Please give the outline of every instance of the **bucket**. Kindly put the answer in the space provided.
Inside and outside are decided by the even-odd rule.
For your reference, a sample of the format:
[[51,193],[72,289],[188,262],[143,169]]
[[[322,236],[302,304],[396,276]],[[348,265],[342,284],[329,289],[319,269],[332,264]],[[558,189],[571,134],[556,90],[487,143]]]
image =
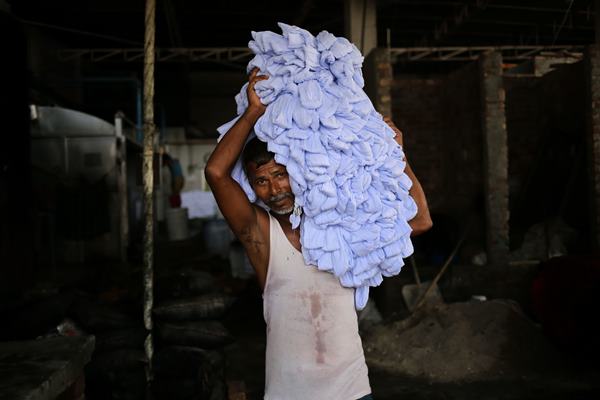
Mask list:
[[178,240],[182,240],[187,239],[189,235],[188,226],[188,208],[170,208],[166,210],[166,214],[167,231],[169,240],[173,241]]

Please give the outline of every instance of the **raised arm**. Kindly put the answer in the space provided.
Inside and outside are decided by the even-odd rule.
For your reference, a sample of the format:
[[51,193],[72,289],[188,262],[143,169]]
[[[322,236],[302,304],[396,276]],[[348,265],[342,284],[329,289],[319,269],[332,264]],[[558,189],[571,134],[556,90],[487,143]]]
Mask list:
[[266,108],[260,101],[254,90],[254,85],[259,81],[268,78],[264,76],[257,76],[259,70],[255,68],[251,73],[247,90],[249,106],[239,119],[229,130],[218,144],[209,159],[205,168],[205,175],[208,183],[212,190],[221,211],[235,235],[246,245],[254,239],[257,227],[257,212],[238,183],[231,176],[232,170],[242,152],[247,138],[257,120],[264,112]]
[[[409,223],[412,229],[411,236],[416,236],[425,232],[431,228],[433,224],[430,215],[425,194],[420,183],[406,159],[406,163],[405,172],[412,182],[412,186],[409,193],[414,200],[417,206],[417,214]],[[396,134],[395,139],[398,144],[404,148],[403,143],[403,137],[402,133],[393,122],[392,120],[385,116],[384,121],[393,129]]]

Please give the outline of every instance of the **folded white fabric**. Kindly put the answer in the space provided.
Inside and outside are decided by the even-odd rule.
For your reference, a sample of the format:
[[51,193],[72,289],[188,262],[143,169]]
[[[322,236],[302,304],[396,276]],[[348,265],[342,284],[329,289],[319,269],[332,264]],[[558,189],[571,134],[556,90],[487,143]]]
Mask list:
[[[394,132],[389,128],[362,89],[364,85],[361,69],[363,58],[358,49],[346,39],[324,31],[315,37],[305,30],[281,23],[282,35],[267,31],[253,33],[249,46],[256,55],[247,66],[248,73],[255,67],[270,78],[256,83],[255,90],[268,109],[254,127],[256,136],[267,143],[277,162],[286,166],[297,206],[302,207],[303,216],[293,213],[290,220],[294,229],[300,225],[302,252],[307,264],[336,275],[344,287],[356,287],[355,298],[356,308],[360,310],[366,305],[370,286],[378,286],[383,278],[399,274],[404,259],[413,253],[408,221],[416,215],[416,205],[408,192],[412,183],[404,172],[405,165],[402,149],[394,140]],[[241,185],[251,201],[257,200],[239,161],[231,174]],[[238,115],[243,113],[248,105],[245,84],[236,98]],[[222,138],[238,117],[218,129]]]

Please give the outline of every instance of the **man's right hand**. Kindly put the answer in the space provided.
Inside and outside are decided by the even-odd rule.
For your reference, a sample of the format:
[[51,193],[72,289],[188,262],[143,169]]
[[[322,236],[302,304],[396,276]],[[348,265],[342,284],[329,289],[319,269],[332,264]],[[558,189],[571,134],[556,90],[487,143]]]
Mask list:
[[249,83],[247,88],[248,106],[248,111],[254,113],[258,116],[261,116],[266,111],[266,106],[261,102],[260,97],[256,94],[255,87],[256,83],[262,80],[268,79],[268,76],[262,75],[258,75],[259,71],[259,67],[255,67],[251,72],[249,76]]

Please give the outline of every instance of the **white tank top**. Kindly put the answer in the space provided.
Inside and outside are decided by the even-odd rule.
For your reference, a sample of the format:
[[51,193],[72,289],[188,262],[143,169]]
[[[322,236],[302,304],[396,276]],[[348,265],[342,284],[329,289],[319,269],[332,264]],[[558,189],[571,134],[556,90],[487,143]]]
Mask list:
[[355,400],[371,393],[354,304],[354,289],[342,287],[335,275],[305,264],[302,254],[291,245],[277,220],[270,215],[270,251],[267,275],[263,298],[264,316],[267,327],[265,393],[264,400]]

